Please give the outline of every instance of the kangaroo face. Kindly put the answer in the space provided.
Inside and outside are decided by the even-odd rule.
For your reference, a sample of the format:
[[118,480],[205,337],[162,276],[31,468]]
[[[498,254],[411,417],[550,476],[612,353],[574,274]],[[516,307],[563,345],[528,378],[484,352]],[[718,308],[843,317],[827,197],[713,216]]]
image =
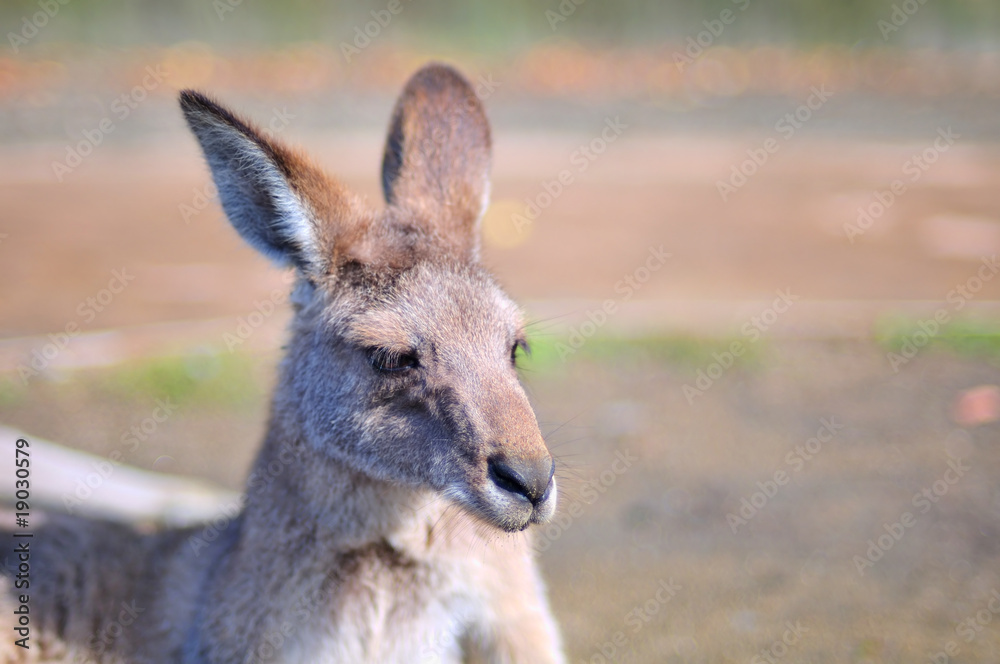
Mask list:
[[312,443],[330,455],[373,477],[436,489],[485,520],[505,530],[514,531],[548,520],[555,510],[556,496],[553,462],[541,436],[532,409],[518,379],[516,363],[526,346],[519,310],[484,271],[476,265],[441,265],[425,262],[405,270],[368,300],[336,301],[319,309],[308,329],[295,343],[293,391],[303,396],[297,405]]
[[514,532],[551,518],[557,497],[552,463],[516,371],[517,357],[526,347],[520,312],[478,262],[478,222],[486,203],[490,140],[484,112],[467,81],[448,67],[428,66],[411,78],[394,112],[382,167],[387,208],[374,212],[310,162],[201,95],[182,92],[182,108],[207,157],[229,219],[247,241],[280,263],[298,270],[297,311],[278,398],[281,411],[294,418],[307,443],[372,478],[435,489],[494,526]]

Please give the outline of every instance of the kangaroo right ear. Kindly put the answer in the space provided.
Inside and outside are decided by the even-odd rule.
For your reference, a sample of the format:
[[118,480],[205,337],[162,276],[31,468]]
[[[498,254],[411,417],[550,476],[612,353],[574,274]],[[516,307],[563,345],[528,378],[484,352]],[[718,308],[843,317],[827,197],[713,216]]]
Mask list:
[[211,170],[223,208],[233,226],[247,242],[283,267],[294,266],[308,277],[318,277],[328,271],[337,251],[345,247],[337,240],[358,218],[355,200],[341,185],[304,157],[273,139],[266,137],[255,127],[200,93],[185,89],[180,95],[180,104],[186,120],[199,142]]
[[382,164],[383,192],[388,203],[415,213],[434,234],[462,254],[476,258],[479,244],[478,223],[488,204],[491,143],[489,124],[482,105],[473,88],[463,76],[449,66],[432,63],[415,73],[404,88],[393,113]]

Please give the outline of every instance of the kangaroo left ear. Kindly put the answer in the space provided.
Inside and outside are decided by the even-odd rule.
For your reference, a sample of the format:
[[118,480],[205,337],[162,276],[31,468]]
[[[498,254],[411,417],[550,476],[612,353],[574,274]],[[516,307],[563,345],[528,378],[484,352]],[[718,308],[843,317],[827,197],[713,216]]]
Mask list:
[[358,230],[364,219],[355,197],[306,158],[277,141],[267,137],[258,129],[202,94],[187,89],[180,94],[180,102],[185,118],[200,144],[211,170],[224,209],[231,223],[248,243],[283,267],[294,266],[306,277],[316,278],[328,273],[332,263],[359,234]]
[[382,167],[383,191],[388,204],[409,210],[440,239],[464,256],[473,259],[478,258],[479,242],[478,223],[488,204],[491,143],[489,124],[482,105],[471,85],[453,68],[438,63],[424,67],[413,75],[405,87],[395,107],[385,149]]

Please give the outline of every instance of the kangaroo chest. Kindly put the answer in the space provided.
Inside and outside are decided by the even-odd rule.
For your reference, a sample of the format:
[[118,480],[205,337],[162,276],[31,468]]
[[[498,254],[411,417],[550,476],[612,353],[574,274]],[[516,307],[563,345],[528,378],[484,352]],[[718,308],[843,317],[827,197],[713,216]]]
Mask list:
[[477,620],[476,610],[481,611],[482,602],[469,574],[455,566],[439,562],[418,562],[406,559],[390,550],[346,558],[340,567],[324,576],[321,582],[297,599],[282,625],[288,633],[262,640],[261,647],[275,649],[270,661],[337,663],[368,663],[449,664],[462,662],[461,638]]

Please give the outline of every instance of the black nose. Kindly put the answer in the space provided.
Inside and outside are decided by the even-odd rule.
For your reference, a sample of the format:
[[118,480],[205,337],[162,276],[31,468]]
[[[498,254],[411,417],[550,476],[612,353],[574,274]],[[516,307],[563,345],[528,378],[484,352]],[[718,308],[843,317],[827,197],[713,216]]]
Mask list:
[[500,489],[524,498],[535,505],[547,498],[551,489],[554,470],[554,463],[550,457],[533,461],[511,461],[497,456],[488,460],[488,471],[491,479]]

